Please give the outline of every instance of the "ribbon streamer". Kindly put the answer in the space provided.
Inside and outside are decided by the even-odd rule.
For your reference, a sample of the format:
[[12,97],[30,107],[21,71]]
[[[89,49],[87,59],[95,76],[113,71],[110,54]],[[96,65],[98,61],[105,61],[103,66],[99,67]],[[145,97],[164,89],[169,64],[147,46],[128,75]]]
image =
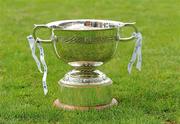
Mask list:
[[[40,42],[37,42],[37,47],[39,48],[40,54],[40,62],[35,53],[36,44],[36,40],[32,37],[34,36],[30,35],[27,37],[30,47],[31,51],[32,51],[32,55],[37,65],[38,69],[41,73],[43,73],[42,83],[43,87],[44,95],[46,95],[48,91],[46,80],[47,76],[47,67],[44,57],[44,51],[42,46]],[[41,67],[41,63],[43,66],[43,72],[41,68]]]
[[134,31],[133,36],[136,38],[135,43],[135,47],[130,61],[128,65],[128,71],[130,75],[132,68],[132,67],[136,60],[137,60],[136,67],[139,71],[141,71],[142,57],[142,51],[141,53],[142,45],[142,34],[139,32],[135,33]]
[[32,57],[33,57],[35,61],[39,71],[42,73],[43,73],[41,68],[41,64],[35,53],[36,48],[35,45],[36,44],[35,40],[32,35],[28,35],[30,36],[27,36],[28,41],[30,46],[30,48],[32,52]]

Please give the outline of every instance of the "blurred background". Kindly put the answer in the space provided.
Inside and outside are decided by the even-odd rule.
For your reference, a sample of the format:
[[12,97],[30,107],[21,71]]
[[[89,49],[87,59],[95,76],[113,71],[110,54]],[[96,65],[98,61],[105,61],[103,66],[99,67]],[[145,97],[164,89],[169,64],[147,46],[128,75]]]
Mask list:
[[[0,0],[0,123],[56,123],[65,124],[69,123],[105,124],[155,124],[176,124],[180,123],[180,37],[180,0],[125,0],[47,0]],[[114,82],[113,87],[113,96],[118,99],[119,105],[109,109],[101,111],[87,111],[83,112],[77,111],[64,111],[53,108],[52,103],[57,97],[59,93],[57,81],[64,76],[65,73],[72,68],[62,61],[58,60],[54,54],[52,45],[43,44],[45,51],[45,58],[49,69],[47,80],[49,91],[48,95],[44,97],[41,82],[42,75],[38,71],[35,63],[32,58],[30,49],[26,37],[30,34],[32,34],[33,24],[45,24],[52,21],[72,19],[85,19],[83,18],[98,19],[107,19],[125,22],[136,22],[136,26],[143,35],[143,62],[142,71],[138,72],[134,67],[131,76],[127,72],[127,66],[134,48],[134,42],[120,43],[117,52],[113,59],[106,64],[98,68],[106,73]]]

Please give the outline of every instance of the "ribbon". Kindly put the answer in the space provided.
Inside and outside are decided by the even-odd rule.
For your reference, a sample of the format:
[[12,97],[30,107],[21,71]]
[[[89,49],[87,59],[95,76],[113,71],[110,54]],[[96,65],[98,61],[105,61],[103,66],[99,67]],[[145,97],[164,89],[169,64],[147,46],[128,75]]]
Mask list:
[[[43,73],[42,83],[43,87],[44,95],[46,95],[48,91],[46,80],[47,76],[47,67],[44,57],[44,52],[43,48],[41,44],[42,43],[37,40],[37,42],[36,41],[33,37],[34,36],[30,35],[27,37],[27,39],[29,43],[32,54],[33,57],[35,61],[39,71],[42,73]],[[40,57],[40,62],[39,60],[35,53],[36,46],[36,42],[37,44],[38,49],[39,47]],[[41,63],[43,66],[43,72],[41,68],[41,67]]]
[[142,45],[142,34],[139,32],[135,33],[134,31],[133,36],[136,38],[135,43],[135,47],[130,61],[128,65],[128,71],[130,75],[132,68],[132,67],[136,60],[137,60],[136,67],[139,71],[141,71],[142,59],[142,51],[141,53]]

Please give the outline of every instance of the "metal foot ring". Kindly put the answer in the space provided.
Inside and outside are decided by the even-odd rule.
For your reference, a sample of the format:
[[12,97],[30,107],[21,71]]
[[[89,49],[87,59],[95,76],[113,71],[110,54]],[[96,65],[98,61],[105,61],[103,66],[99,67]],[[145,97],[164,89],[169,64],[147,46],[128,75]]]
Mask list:
[[91,109],[100,110],[114,106],[118,104],[118,102],[114,97],[111,102],[111,103],[104,105],[90,106],[76,106],[64,104],[59,101],[59,99],[56,99],[53,104],[53,106],[54,106],[60,109],[69,110],[90,110]]

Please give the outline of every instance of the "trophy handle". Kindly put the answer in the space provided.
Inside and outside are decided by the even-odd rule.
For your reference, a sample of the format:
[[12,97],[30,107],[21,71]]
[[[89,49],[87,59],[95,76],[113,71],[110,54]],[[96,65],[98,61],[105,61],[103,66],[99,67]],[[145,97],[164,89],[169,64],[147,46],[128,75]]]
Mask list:
[[[128,26],[133,28],[136,34],[138,31],[134,24],[137,22],[132,22],[134,23],[124,23],[124,26]],[[130,37],[124,38],[119,37],[120,42],[121,41],[124,41],[131,40],[135,38],[136,37],[132,34]],[[118,32],[119,34],[119,31]]]
[[34,39],[40,42],[49,43],[53,41],[50,39],[45,40],[40,38],[36,36],[36,32],[39,30],[37,29],[46,28],[50,29],[47,25],[43,24],[36,24],[33,26],[35,26],[33,30],[33,35]]

